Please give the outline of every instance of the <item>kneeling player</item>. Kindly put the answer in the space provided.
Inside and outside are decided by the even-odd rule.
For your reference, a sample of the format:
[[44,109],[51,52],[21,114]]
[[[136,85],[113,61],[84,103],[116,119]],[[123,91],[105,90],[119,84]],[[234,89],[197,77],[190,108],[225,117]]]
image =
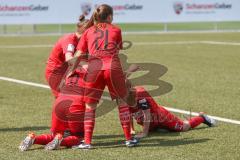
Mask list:
[[[137,138],[142,138],[147,136],[149,132],[150,131],[154,131],[161,128],[168,129],[166,130],[178,132],[187,131],[203,123],[209,126],[210,127],[214,126],[216,122],[212,119],[203,113],[199,113],[199,116],[194,117],[188,120],[183,121],[175,115],[170,112],[163,107],[157,104],[147,91],[142,87],[138,86],[137,87],[133,87],[132,88],[131,83],[128,79],[127,81],[127,85],[129,89],[130,94],[129,98],[135,101],[135,105],[132,107],[130,107],[131,116],[135,119],[138,124],[143,126],[143,131],[136,135]],[[132,124],[132,132],[135,132],[133,126]]]
[[83,77],[86,72],[77,70],[72,76],[67,79],[65,84],[61,90],[61,92],[55,101],[53,108],[52,115],[52,119],[51,130],[52,134],[44,134],[37,136],[33,133],[30,133],[21,143],[19,147],[20,151],[25,151],[29,149],[33,144],[45,145],[45,150],[52,150],[56,149],[60,146],[71,147],[80,144],[83,138],[84,134],[84,122],[83,124],[84,117],[85,105],[82,100],[84,100],[82,96],[84,91],[83,86]]

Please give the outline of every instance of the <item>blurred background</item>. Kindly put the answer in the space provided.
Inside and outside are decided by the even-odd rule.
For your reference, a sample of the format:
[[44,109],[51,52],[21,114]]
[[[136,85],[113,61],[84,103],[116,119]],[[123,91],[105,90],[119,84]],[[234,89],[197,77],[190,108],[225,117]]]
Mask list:
[[113,0],[115,1],[107,0],[104,1],[100,0],[74,0],[62,1],[60,2],[56,0],[0,0],[0,35],[21,34],[59,34],[71,32],[75,31],[75,24],[77,21],[80,14],[84,14],[89,17],[97,5],[104,3],[110,4],[114,9],[114,23],[117,23],[121,27],[123,31],[134,32],[156,32],[187,31],[240,31],[240,0],[156,0]]

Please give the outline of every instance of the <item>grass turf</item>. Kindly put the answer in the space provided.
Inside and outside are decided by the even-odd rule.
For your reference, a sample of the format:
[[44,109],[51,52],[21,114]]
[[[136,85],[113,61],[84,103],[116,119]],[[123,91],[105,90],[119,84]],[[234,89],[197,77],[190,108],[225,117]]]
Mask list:
[[[62,149],[51,152],[45,152],[41,146],[34,146],[30,151],[22,153],[18,151],[18,146],[23,137],[30,131],[34,131],[38,134],[49,132],[51,105],[53,99],[49,91],[45,89],[38,88],[16,84],[4,81],[0,81],[0,116],[1,120],[0,127],[0,159],[139,159],[231,159],[239,159],[240,155],[239,151],[240,141],[239,133],[240,129],[238,125],[223,123],[220,122],[218,127],[212,128],[208,128],[202,125],[194,130],[183,133],[153,133],[149,137],[142,140],[139,146],[135,148],[126,148],[122,143],[124,139],[118,118],[117,110],[116,109],[98,118],[97,117],[93,143],[96,149],[86,151],[67,149]],[[169,106],[186,110],[199,111],[204,111],[211,115],[240,120],[240,101],[238,97],[239,93],[240,79],[239,71],[240,63],[239,46],[202,44],[162,45],[142,44],[144,45],[135,45],[125,52],[128,58],[128,63],[141,63],[144,69],[147,63],[155,63],[163,65],[168,69],[166,73],[160,77],[160,80],[167,82],[174,87],[171,91],[155,98],[158,102],[163,105]],[[24,80],[41,83],[45,83],[44,76],[44,71],[45,63],[51,48],[24,48],[6,49],[0,47],[0,76],[4,76]],[[196,41],[204,40],[213,41],[236,42],[240,43],[240,33],[214,33],[206,34],[175,34],[153,35],[132,35],[124,36],[124,40],[129,40],[135,42],[145,42]],[[34,37],[0,37],[0,46],[22,45],[45,44],[52,44],[59,38],[55,36],[36,36]],[[157,73],[161,66],[152,68],[150,72]],[[140,78],[134,84],[141,84],[145,80]],[[148,81],[156,79],[156,77],[146,77]],[[109,103],[105,107],[111,107]]]

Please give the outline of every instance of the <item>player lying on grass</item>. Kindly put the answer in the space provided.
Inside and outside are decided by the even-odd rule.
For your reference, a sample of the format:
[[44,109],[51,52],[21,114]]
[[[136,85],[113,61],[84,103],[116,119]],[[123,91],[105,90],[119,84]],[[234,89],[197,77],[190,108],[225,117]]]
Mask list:
[[[198,126],[199,125],[203,123],[209,126],[210,127],[214,126],[216,124],[215,120],[209,117],[203,113],[199,113],[199,116],[193,117],[188,120],[183,121],[175,115],[170,112],[160,105],[158,105],[148,92],[142,87],[140,86],[133,87],[130,81],[131,80],[128,80],[126,81],[129,93],[129,97],[134,105],[130,107],[131,118],[134,118],[138,124],[142,126],[143,128],[142,132],[141,132],[135,136],[138,138],[142,138],[147,136],[149,132],[154,131],[158,129],[166,129],[170,131],[180,132],[185,131],[187,131]],[[134,131],[133,122],[132,125],[132,129],[131,127],[132,132],[136,132]]]
[[77,29],[75,33],[67,34],[61,37],[54,46],[51,52],[47,61],[47,63],[45,71],[45,77],[49,85],[54,96],[57,97],[57,96],[59,92],[59,86],[62,79],[68,67],[68,64],[73,57],[73,55],[76,51],[76,47],[80,39],[82,34],[89,26],[91,22],[89,20],[85,19],[84,15],[79,16],[79,21],[77,24]]
[[21,143],[19,147],[20,151],[25,151],[29,149],[33,144],[45,145],[45,150],[52,150],[56,149],[60,146],[73,147],[71,146],[79,145],[84,135],[84,124],[83,120],[84,120],[85,105],[82,100],[84,96],[82,96],[84,91],[83,84],[83,77],[86,71],[85,71],[84,67],[76,70],[74,74],[70,77],[66,79],[65,84],[61,89],[61,91],[56,99],[52,109],[52,115],[51,130],[52,134],[44,134],[37,136],[33,133],[30,133]]

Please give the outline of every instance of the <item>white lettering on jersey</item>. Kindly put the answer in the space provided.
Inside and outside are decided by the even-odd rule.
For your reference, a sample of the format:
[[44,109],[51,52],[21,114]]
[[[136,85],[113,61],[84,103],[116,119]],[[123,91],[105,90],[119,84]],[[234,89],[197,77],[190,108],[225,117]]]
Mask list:
[[67,51],[70,52],[74,52],[75,47],[74,46],[73,44],[68,44]]
[[147,101],[145,98],[140,100],[139,101],[140,104],[148,102]]

